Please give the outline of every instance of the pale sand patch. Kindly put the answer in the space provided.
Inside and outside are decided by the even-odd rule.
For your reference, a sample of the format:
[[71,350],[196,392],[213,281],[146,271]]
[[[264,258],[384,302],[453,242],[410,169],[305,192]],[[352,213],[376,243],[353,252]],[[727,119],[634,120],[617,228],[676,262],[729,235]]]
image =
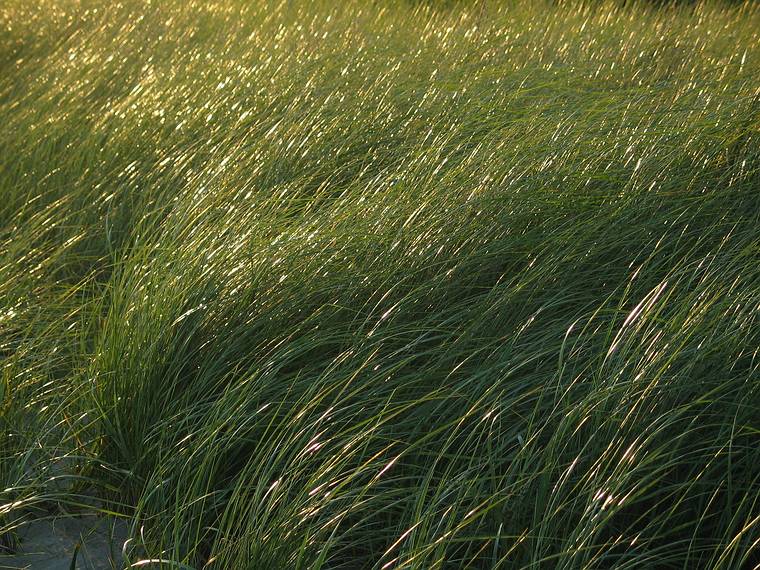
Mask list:
[[19,544],[18,553],[11,555],[0,555],[0,569],[57,570],[69,570],[76,545],[81,543],[76,566],[77,570],[122,570],[122,548],[127,537],[126,524],[122,521],[93,516],[79,516],[32,521],[18,530]]

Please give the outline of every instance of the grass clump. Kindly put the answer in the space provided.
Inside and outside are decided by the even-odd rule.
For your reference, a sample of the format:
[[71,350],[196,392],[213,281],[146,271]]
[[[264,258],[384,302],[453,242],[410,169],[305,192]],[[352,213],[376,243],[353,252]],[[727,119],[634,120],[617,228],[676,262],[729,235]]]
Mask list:
[[0,528],[8,537],[32,509],[82,504],[96,494],[99,507],[131,522],[130,563],[196,568],[376,568],[752,568],[760,562],[760,144],[760,11],[752,4],[701,3],[658,9],[643,3],[455,3],[439,10],[427,3],[393,2],[136,2],[7,0],[0,9],[0,348],[1,359]]

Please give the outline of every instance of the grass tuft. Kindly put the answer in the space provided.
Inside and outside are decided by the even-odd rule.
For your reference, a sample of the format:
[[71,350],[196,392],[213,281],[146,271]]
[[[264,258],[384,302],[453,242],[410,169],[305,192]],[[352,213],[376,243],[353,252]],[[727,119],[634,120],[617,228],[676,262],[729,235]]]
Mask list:
[[130,521],[126,563],[134,567],[249,569],[660,568],[751,569],[760,562],[760,11],[755,3],[535,2],[312,2],[7,0],[0,7],[0,549],[12,550],[17,529],[39,513],[97,511]]

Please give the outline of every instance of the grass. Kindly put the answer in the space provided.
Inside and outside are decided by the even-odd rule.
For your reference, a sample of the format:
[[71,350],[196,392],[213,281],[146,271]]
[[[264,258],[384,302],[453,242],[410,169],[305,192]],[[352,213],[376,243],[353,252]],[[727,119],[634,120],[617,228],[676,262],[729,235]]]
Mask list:
[[474,3],[201,1],[5,0],[0,7],[0,427],[0,534],[12,550],[14,531],[32,516],[96,508],[129,521],[128,563],[140,567],[245,569],[662,568],[752,569],[760,563],[760,14],[755,3],[698,4],[487,2]]

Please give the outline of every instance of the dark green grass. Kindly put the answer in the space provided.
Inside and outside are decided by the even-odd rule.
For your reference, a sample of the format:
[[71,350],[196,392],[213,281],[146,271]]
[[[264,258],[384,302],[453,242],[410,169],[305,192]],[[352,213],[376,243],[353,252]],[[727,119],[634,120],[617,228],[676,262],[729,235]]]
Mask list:
[[300,568],[683,568],[750,569],[760,563],[760,83],[760,13],[755,5],[707,3],[656,9],[650,5],[502,2],[437,6],[405,2],[136,2],[6,0],[0,7],[0,427],[0,531],[12,547],[13,530],[35,513],[84,509],[94,494],[131,524],[130,563],[157,567],[241,569]]

